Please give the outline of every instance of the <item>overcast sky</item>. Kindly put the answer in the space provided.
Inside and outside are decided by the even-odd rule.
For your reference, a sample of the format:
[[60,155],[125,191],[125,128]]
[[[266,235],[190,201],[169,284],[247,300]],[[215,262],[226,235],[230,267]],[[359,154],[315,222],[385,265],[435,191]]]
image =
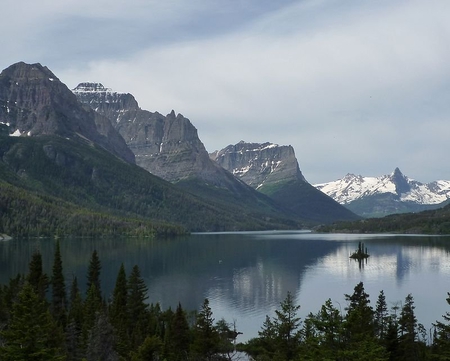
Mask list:
[[269,142],[293,146],[303,174],[310,183],[333,181],[349,173],[371,176],[389,174],[398,166],[405,175],[423,182],[450,178],[448,159],[450,152],[450,0],[377,0],[367,1],[345,0],[94,0],[40,0],[3,0],[0,27],[1,70],[18,61],[44,64],[71,89],[82,81],[96,81],[115,90],[132,93],[143,109],[167,114],[173,109],[191,120],[209,152],[243,140],[250,142]]

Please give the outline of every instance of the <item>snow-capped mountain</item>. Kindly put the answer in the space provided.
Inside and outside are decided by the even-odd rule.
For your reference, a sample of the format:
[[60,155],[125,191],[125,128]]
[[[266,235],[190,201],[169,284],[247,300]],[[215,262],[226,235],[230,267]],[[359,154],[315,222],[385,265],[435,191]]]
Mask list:
[[[315,184],[315,187],[331,197],[338,202],[346,206],[358,214],[366,216],[381,215],[426,209],[429,206],[437,206],[447,201],[450,197],[450,181],[441,180],[428,183],[421,183],[404,175],[397,167],[392,174],[375,177],[364,177],[360,175],[348,174],[341,179],[327,183]],[[415,205],[420,208],[414,208]]]

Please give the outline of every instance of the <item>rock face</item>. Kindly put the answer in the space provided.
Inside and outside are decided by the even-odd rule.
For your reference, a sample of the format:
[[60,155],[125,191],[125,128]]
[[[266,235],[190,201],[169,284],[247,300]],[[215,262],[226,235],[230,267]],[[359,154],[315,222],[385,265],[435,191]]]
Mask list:
[[281,146],[270,143],[247,143],[242,141],[237,144],[228,146],[222,150],[211,153],[210,157],[237,177],[252,187],[267,195],[297,216],[318,222],[332,222],[340,220],[353,220],[359,218],[347,209],[309,184],[301,172],[292,146]]
[[450,199],[450,181],[440,180],[425,184],[409,178],[402,173],[398,167],[390,174],[377,177],[364,177],[360,175],[348,174],[341,179],[329,183],[316,184],[315,187],[358,214],[368,217],[379,216],[395,213],[411,212],[434,208],[439,205],[442,205]]
[[134,163],[134,155],[127,147],[125,142],[107,118],[81,105],[73,94],[48,68],[38,64],[28,64],[21,62],[8,67],[0,75],[0,122],[3,126],[2,132],[7,132],[13,136],[27,136],[56,135],[67,138],[91,142],[101,146],[127,162]]
[[291,180],[297,180],[303,182],[307,182],[301,172],[292,146],[281,146],[270,143],[247,143],[242,141],[235,145],[230,145],[223,149],[210,154],[211,159],[215,160],[218,164],[255,189],[261,190],[268,186],[281,182],[285,182]]
[[171,182],[177,182],[196,177],[216,186],[224,186],[229,187],[234,180],[219,167],[215,162],[211,161],[205,148],[198,136],[197,130],[188,119],[180,114],[176,115],[174,111],[166,116],[140,109],[136,100],[131,94],[115,92],[99,83],[80,83],[73,91],[79,101],[111,119],[112,123],[124,138],[128,146],[136,156],[136,164],[147,170],[153,174]]

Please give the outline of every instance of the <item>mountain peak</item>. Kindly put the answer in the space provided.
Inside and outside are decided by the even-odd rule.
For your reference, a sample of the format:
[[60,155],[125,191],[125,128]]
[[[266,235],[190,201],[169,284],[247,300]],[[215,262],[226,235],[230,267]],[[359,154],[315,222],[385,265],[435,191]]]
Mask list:
[[15,79],[19,79],[23,78],[35,80],[36,79],[42,79],[49,78],[50,81],[56,80],[60,80],[46,67],[41,65],[40,63],[28,64],[24,62],[19,62],[14,64],[3,70],[2,75],[14,77]]
[[397,167],[391,175],[391,179],[395,186],[396,191],[397,195],[401,195],[403,193],[408,193],[411,189],[410,185],[408,181],[408,178],[404,176],[398,167]]
[[103,86],[103,84],[95,82],[83,82],[78,84],[78,86],[73,89],[73,92],[105,92],[107,91],[111,92],[112,90],[111,88],[107,88]]
[[223,149],[210,155],[218,164],[252,187],[261,190],[261,187],[293,179],[306,182],[299,168],[294,149],[290,146],[280,146],[276,144],[268,142],[262,143],[248,143],[241,141],[234,145],[230,145]]

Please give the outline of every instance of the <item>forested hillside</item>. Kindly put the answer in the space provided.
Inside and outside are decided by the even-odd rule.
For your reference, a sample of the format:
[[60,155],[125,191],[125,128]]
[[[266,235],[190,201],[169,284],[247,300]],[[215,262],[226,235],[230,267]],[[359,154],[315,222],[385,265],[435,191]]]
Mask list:
[[[178,233],[183,229],[187,231],[205,231],[267,229],[295,227],[297,224],[275,210],[242,209],[234,206],[224,207],[219,203],[207,202],[149,173],[136,165],[130,164],[111,154],[101,147],[89,142],[84,145],[74,141],[55,136],[23,137],[0,136],[0,186],[2,190],[0,200],[1,233],[17,236],[51,235],[55,234],[78,235],[127,234]],[[167,222],[176,226],[168,227]]]
[[373,218],[352,222],[340,222],[330,225],[321,226],[317,231],[324,232],[341,232],[364,233],[396,233],[419,234],[450,234],[450,204],[442,208],[434,210],[430,210],[417,213],[411,213],[390,215],[382,218]]

